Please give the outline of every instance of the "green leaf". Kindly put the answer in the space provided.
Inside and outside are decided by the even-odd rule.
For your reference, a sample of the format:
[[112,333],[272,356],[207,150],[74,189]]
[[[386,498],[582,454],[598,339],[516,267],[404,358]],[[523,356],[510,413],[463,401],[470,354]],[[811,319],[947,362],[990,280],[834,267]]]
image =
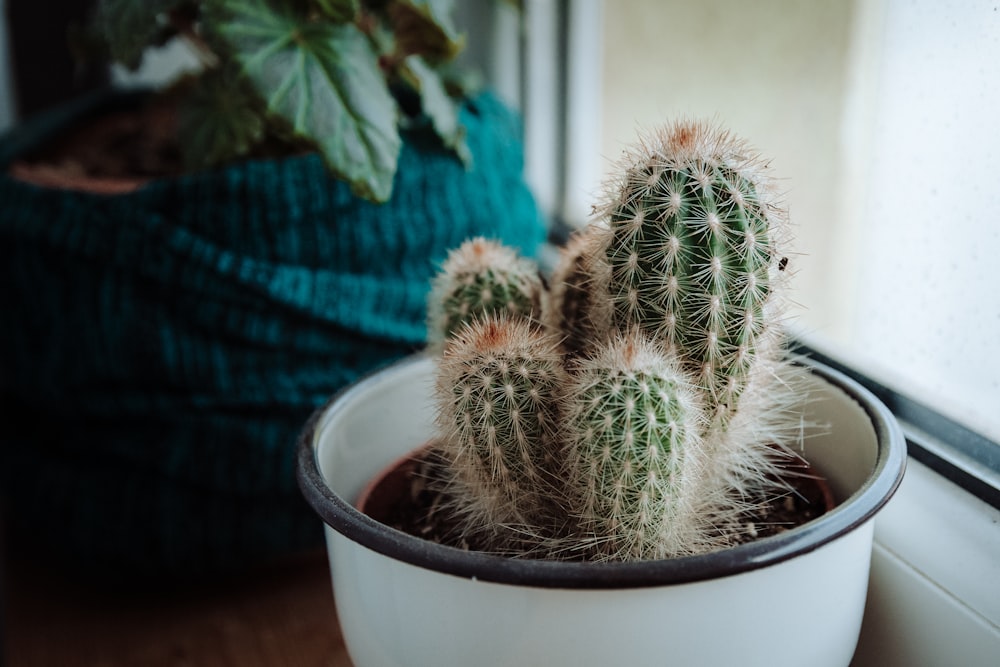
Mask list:
[[378,63],[378,58],[365,35],[354,24],[334,24],[318,21],[277,9],[262,0],[226,0],[221,4],[225,15],[211,23],[254,87],[265,101],[268,111],[284,119],[295,135],[315,141],[331,170],[348,181],[357,195],[379,202],[386,201],[390,197],[401,144],[397,126],[397,108]]
[[336,22],[344,23],[353,21],[357,15],[360,8],[360,0],[312,0],[313,4],[319,12],[328,18]]
[[200,75],[182,100],[178,114],[179,135],[184,138],[181,148],[186,165],[195,169],[215,165],[247,156],[265,137],[266,122],[259,112],[260,103],[253,91],[247,90],[246,82],[232,71],[222,70],[209,70]]
[[95,12],[93,24],[94,28],[106,43],[110,57],[131,69],[136,69],[141,64],[144,52],[148,47],[162,44],[172,28],[163,18],[164,14],[179,5],[183,4],[183,0],[99,0]]
[[454,58],[464,47],[464,36],[457,31],[451,18],[453,7],[453,0],[395,0],[389,7],[389,15],[395,33],[398,51],[404,55],[418,54],[434,60],[445,61]]
[[435,131],[441,139],[444,145],[455,152],[458,157],[467,165],[471,164],[472,156],[465,140],[465,130],[459,121],[459,103],[448,94],[443,81],[439,73],[418,56],[410,56],[403,63],[402,74],[419,93],[422,111],[428,116]]

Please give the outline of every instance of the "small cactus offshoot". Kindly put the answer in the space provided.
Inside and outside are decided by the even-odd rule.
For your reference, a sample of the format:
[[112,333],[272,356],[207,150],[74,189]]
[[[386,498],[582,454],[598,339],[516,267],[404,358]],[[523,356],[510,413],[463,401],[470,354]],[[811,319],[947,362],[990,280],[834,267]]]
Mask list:
[[449,257],[434,285],[430,305],[432,337],[443,349],[437,376],[442,448],[451,470],[444,484],[461,531],[498,552],[608,560],[663,558],[718,549],[728,543],[726,528],[746,507],[749,496],[774,486],[775,462],[796,424],[784,410],[787,387],[774,379],[783,357],[779,314],[784,284],[786,222],[764,163],[739,139],[702,123],[678,123],[650,136],[625,154],[618,176],[609,182],[595,222],[568,244],[546,290],[533,267],[510,251],[484,239],[471,240]]
[[581,362],[572,377],[569,393],[573,396],[565,432],[568,448],[568,495],[578,515],[580,534],[595,536],[589,550],[604,557],[621,560],[659,558],[693,553],[704,538],[707,517],[700,511],[706,467],[700,441],[702,427],[697,393],[673,360],[639,334],[618,337]]
[[439,343],[460,330],[462,326],[478,318],[505,312],[530,319],[541,318],[542,283],[537,267],[529,261],[520,257],[514,250],[483,238],[474,238],[451,251],[434,281],[428,309],[428,334],[432,342]]
[[567,384],[556,340],[524,318],[512,318],[505,314],[477,319],[457,332],[446,347],[440,361],[436,390],[440,408],[438,421],[451,474],[451,495],[465,501],[454,509],[460,516],[466,538],[483,539],[482,534],[495,543],[533,528],[540,530],[551,519],[559,426],[563,407],[562,394]]

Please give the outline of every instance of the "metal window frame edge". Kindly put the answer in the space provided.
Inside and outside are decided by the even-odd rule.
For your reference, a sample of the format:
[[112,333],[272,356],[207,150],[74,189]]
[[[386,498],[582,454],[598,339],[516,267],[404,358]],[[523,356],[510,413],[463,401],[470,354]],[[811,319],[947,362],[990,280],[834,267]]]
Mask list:
[[861,384],[878,397],[899,420],[907,439],[909,455],[913,458],[994,508],[1000,509],[1000,444],[972,430],[951,418],[866,375],[854,367],[818,350],[796,339],[790,347],[793,354],[815,359],[845,374]]

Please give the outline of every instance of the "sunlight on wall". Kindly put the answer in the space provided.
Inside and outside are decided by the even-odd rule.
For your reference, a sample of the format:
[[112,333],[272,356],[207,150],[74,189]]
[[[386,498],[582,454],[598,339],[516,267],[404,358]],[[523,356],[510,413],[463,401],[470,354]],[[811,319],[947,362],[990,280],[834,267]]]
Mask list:
[[869,235],[857,248],[858,280],[853,299],[851,348],[917,395],[933,397],[933,406],[957,416],[1000,442],[1000,290],[995,286],[1000,253],[1000,132],[996,129],[1000,103],[1000,6],[996,1],[936,0],[888,1],[883,49],[876,76],[880,82],[871,112],[871,156],[861,224]]

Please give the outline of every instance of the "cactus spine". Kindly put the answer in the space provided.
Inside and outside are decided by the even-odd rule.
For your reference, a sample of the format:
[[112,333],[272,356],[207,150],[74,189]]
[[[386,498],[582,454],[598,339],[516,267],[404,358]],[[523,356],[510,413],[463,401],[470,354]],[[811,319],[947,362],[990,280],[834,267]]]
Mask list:
[[778,310],[783,283],[784,213],[772,197],[765,165],[741,142],[704,124],[680,123],[652,136],[624,156],[620,177],[610,184],[597,221],[566,247],[548,292],[532,280],[536,274],[515,256],[478,239],[451,255],[435,285],[430,308],[443,345],[438,381],[442,438],[453,473],[446,485],[467,534],[485,535],[490,550],[559,556],[570,554],[596,560],[660,558],[707,551],[727,544],[727,530],[756,492],[774,484],[775,445],[784,446],[784,432],[793,429],[783,406],[782,383],[772,382],[782,354]]

